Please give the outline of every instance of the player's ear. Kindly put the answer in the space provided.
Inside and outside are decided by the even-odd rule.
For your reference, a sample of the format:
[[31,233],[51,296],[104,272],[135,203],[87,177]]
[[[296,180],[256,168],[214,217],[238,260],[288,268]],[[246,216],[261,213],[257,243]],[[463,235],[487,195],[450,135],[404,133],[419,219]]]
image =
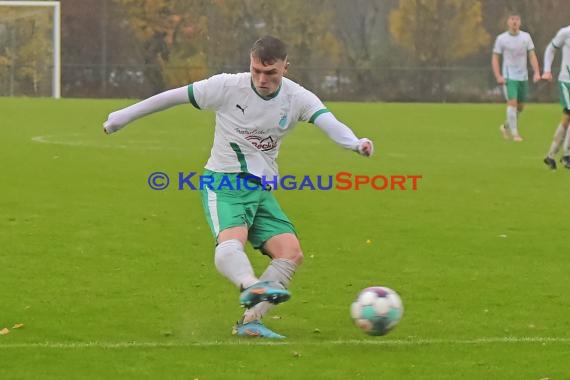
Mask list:
[[290,65],[290,63],[291,62],[287,61],[285,63],[285,73],[286,73]]

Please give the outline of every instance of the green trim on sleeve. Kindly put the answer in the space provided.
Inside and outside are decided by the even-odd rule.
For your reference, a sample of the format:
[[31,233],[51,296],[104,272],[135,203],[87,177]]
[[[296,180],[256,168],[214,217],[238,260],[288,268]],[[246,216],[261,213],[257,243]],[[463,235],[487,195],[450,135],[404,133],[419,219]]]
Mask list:
[[190,84],[188,86],[188,94],[189,100],[195,108],[200,109],[201,109],[197,103],[194,96],[193,86],[194,85]]
[[245,159],[245,157],[237,143],[231,142],[230,145],[236,154],[238,160],[240,164],[240,168],[241,172],[246,173],[248,173],[247,163]]
[[308,122],[310,123],[314,123],[314,122],[317,118],[319,116],[322,114],[330,112],[331,111],[325,108],[318,111],[313,114]]

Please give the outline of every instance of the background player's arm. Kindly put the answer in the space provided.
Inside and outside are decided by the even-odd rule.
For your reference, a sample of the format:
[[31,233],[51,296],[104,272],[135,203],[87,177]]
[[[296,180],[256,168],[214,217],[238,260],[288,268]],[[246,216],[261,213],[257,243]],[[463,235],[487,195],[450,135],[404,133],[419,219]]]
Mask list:
[[146,115],[169,108],[176,105],[189,103],[188,86],[177,88],[163,92],[146,99],[135,104],[109,114],[107,119],[103,124],[104,133],[110,134],[119,130],[131,122]]
[[505,80],[501,73],[499,58],[500,54],[496,53],[493,53],[491,62],[493,73],[495,77],[498,84],[504,84]]
[[326,133],[328,137],[344,148],[355,151],[364,156],[372,156],[374,149],[372,141],[366,138],[358,139],[351,129],[344,124],[337,120],[333,114],[328,112],[318,116],[314,122],[315,125]]
[[552,74],[551,69],[552,65],[556,52],[556,47],[552,44],[554,43],[549,43],[548,46],[545,51],[544,56],[543,72],[542,79],[549,80],[547,81],[552,81]]
[[538,61],[536,54],[534,50],[530,50],[528,53],[531,66],[533,70],[533,82],[538,82],[540,79],[540,69]]

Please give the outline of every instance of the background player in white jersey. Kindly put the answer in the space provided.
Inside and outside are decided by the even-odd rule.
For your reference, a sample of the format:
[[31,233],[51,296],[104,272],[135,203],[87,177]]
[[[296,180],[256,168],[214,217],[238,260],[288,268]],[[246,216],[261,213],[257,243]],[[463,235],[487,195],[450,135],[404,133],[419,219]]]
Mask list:
[[[533,81],[536,82],[540,80],[540,71],[538,61],[534,49],[534,45],[530,34],[520,30],[521,20],[519,13],[511,13],[507,18],[508,31],[497,36],[493,49],[492,60],[492,67],[494,75],[498,84],[502,85],[507,104],[506,122],[499,127],[505,139],[511,138],[515,141],[523,141],[518,130],[518,115],[523,110],[528,94],[528,80],[527,55],[533,70]],[[502,55],[502,70],[499,62]]]
[[[102,126],[109,135],[140,117],[175,105],[192,103],[197,109],[212,109],[216,111],[215,137],[205,174],[214,179],[213,187],[202,190],[202,201],[207,220],[217,244],[215,250],[215,265],[219,272],[241,289],[240,304],[247,308],[232,332],[241,336],[258,336],[270,338],[284,338],[266,327],[260,320],[273,305],[290,299],[288,286],[303,257],[294,227],[280,207],[271,190],[261,182],[263,178],[277,175],[276,159],[282,139],[298,121],[312,122],[341,146],[369,157],[373,152],[373,142],[366,138],[358,139],[350,129],[335,118],[314,94],[284,76],[289,65],[285,43],[276,38],[267,35],[254,43],[250,53],[250,73],[222,74],[156,95],[124,109],[111,113]],[[244,246],[247,241],[272,259],[263,274],[258,279],[244,250]],[[218,186],[229,181],[232,188]]]
[[562,49],[562,57],[560,71],[558,78],[560,100],[563,110],[562,118],[560,123],[557,127],[547,157],[542,161],[552,169],[556,169],[556,164],[555,157],[563,141],[563,156],[561,160],[565,167],[570,169],[570,133],[567,132],[570,121],[570,25],[559,30],[545,51],[544,56],[544,65],[542,78],[552,82],[552,77],[551,68],[555,55],[557,49]]

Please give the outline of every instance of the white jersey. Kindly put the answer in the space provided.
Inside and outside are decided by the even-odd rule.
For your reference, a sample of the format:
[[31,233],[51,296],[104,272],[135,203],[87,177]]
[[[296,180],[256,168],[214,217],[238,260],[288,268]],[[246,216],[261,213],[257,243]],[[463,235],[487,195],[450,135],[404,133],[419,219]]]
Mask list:
[[502,55],[502,75],[507,79],[522,81],[524,80],[528,80],[527,57],[529,52],[535,48],[531,37],[529,33],[520,30],[515,36],[507,31],[497,36],[493,50],[493,53]]
[[277,156],[283,137],[290,132],[298,121],[313,121],[320,114],[328,111],[321,101],[312,93],[291,80],[284,78],[278,91],[271,98],[264,98],[254,89],[250,73],[241,73],[237,74],[220,74],[189,85],[188,90],[190,100],[194,106],[200,109],[211,109],[216,111],[215,135],[210,157],[205,168],[216,172],[229,173],[245,172],[260,177],[272,177],[278,175]]
[[560,72],[558,78],[559,81],[564,82],[570,82],[570,26],[560,29],[554,38],[551,43],[554,47],[558,49],[562,49],[562,56]]

